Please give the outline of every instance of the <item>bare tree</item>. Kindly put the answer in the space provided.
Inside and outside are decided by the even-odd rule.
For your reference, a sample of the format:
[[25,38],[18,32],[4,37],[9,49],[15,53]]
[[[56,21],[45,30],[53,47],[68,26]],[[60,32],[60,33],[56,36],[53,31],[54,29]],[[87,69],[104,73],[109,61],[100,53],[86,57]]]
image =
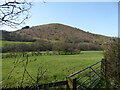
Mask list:
[[6,1],[0,4],[0,26],[7,25],[5,26],[16,27],[20,25],[25,23],[25,20],[29,18],[30,17],[29,12],[32,5],[31,3],[26,1],[27,0],[15,0],[11,1]]

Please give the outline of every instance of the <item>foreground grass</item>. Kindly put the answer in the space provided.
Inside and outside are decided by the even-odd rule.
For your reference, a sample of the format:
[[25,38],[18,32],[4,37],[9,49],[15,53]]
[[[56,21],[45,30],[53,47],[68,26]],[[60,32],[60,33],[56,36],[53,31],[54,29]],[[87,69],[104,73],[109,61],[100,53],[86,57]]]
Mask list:
[[[31,56],[27,59],[29,59],[29,63],[27,67],[27,70],[31,76],[35,79],[36,79],[38,73],[38,69],[39,65],[41,67],[39,73],[40,71],[40,73],[45,71],[44,75],[43,75],[44,77],[41,76],[39,84],[40,83],[45,83],[57,81],[61,80],[65,80],[66,77],[71,74],[88,66],[97,62],[101,60],[103,56],[103,52],[101,51],[82,51],[81,54],[77,55],[54,55],[48,56],[50,55],[44,56]],[[13,67],[16,60],[22,60],[26,58],[7,58],[2,60],[2,68],[3,82],[3,87],[5,83],[6,84],[9,84],[8,87],[12,87],[20,85],[18,81],[20,81],[24,71],[23,66],[23,64],[19,64],[14,70],[11,75],[11,78],[6,80],[6,78],[8,74]],[[26,74],[24,81],[25,82],[24,85],[28,85],[33,83],[30,82],[30,78],[28,79]]]

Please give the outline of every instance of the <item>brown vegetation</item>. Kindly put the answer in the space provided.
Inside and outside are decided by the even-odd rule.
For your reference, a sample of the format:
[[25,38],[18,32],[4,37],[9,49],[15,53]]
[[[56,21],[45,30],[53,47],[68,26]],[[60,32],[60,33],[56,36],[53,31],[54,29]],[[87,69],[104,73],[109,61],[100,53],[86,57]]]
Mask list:
[[[35,42],[34,44],[28,45],[18,45],[15,47],[21,47],[19,46],[25,47],[25,48],[24,52],[27,48],[28,51],[44,51],[48,50],[50,51],[55,49],[56,46],[58,48],[56,49],[63,47],[60,45],[63,45],[65,51],[65,47],[69,47],[69,49],[86,50],[102,50],[101,46],[105,43],[111,41],[113,41],[115,38],[105,36],[101,35],[94,34],[87,32],[84,31],[77,28],[74,28],[66,25],[55,23],[53,24],[48,24],[44,25],[36,26],[30,28],[29,26],[24,27],[20,30],[19,30],[12,32],[2,31],[2,36],[3,36],[2,40],[11,41],[18,41]],[[8,47],[13,47],[14,49],[14,45],[12,45]],[[4,52],[4,48],[3,46],[3,50]],[[32,50],[31,48],[32,46]],[[9,51],[8,49],[7,51]],[[73,48],[70,48],[71,47]],[[6,53],[6,50],[5,51]]]

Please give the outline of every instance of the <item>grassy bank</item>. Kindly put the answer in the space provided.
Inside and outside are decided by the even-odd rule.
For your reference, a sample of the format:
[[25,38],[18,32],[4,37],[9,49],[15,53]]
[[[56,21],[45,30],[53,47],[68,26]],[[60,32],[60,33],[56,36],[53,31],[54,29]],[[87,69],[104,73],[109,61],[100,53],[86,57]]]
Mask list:
[[33,42],[24,42],[12,41],[0,41],[1,45],[3,46],[7,44],[20,44],[22,43],[29,44]]

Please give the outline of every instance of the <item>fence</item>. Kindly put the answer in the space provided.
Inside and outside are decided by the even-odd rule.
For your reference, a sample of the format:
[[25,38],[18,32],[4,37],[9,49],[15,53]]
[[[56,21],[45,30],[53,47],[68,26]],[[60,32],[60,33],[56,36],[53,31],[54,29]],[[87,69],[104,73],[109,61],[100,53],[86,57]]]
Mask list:
[[[102,76],[102,71],[101,73],[102,70],[101,65],[101,61],[98,62],[90,66],[79,71],[75,73],[70,75],[70,76],[67,77],[67,79],[69,83],[68,83],[71,88],[73,88],[73,90],[75,90],[79,88],[80,89],[91,89],[96,87],[97,85],[98,83],[99,85],[100,80],[103,79]],[[74,82],[74,83],[72,86],[71,83],[72,83]]]
[[60,81],[52,83],[45,84],[33,86],[29,86],[23,87],[12,88],[2,89],[3,90],[34,90],[45,89],[50,90],[50,86],[51,87],[54,89],[59,88],[59,89],[66,88],[68,90],[74,89],[72,90],[81,89],[91,89],[96,87],[99,83],[101,79],[103,79],[102,75],[102,71],[103,71],[101,67],[102,66],[101,62],[103,61],[100,61],[83,69],[75,73],[68,76],[65,81]]
[[69,83],[65,80],[66,81],[59,81],[57,82],[44,84],[32,86],[21,87],[11,88],[4,88],[1,90],[41,90],[39,89],[45,90],[43,89],[47,90],[46,89],[48,90],[57,89],[59,88],[60,90],[60,88],[62,89],[66,88],[69,89],[68,84]]

